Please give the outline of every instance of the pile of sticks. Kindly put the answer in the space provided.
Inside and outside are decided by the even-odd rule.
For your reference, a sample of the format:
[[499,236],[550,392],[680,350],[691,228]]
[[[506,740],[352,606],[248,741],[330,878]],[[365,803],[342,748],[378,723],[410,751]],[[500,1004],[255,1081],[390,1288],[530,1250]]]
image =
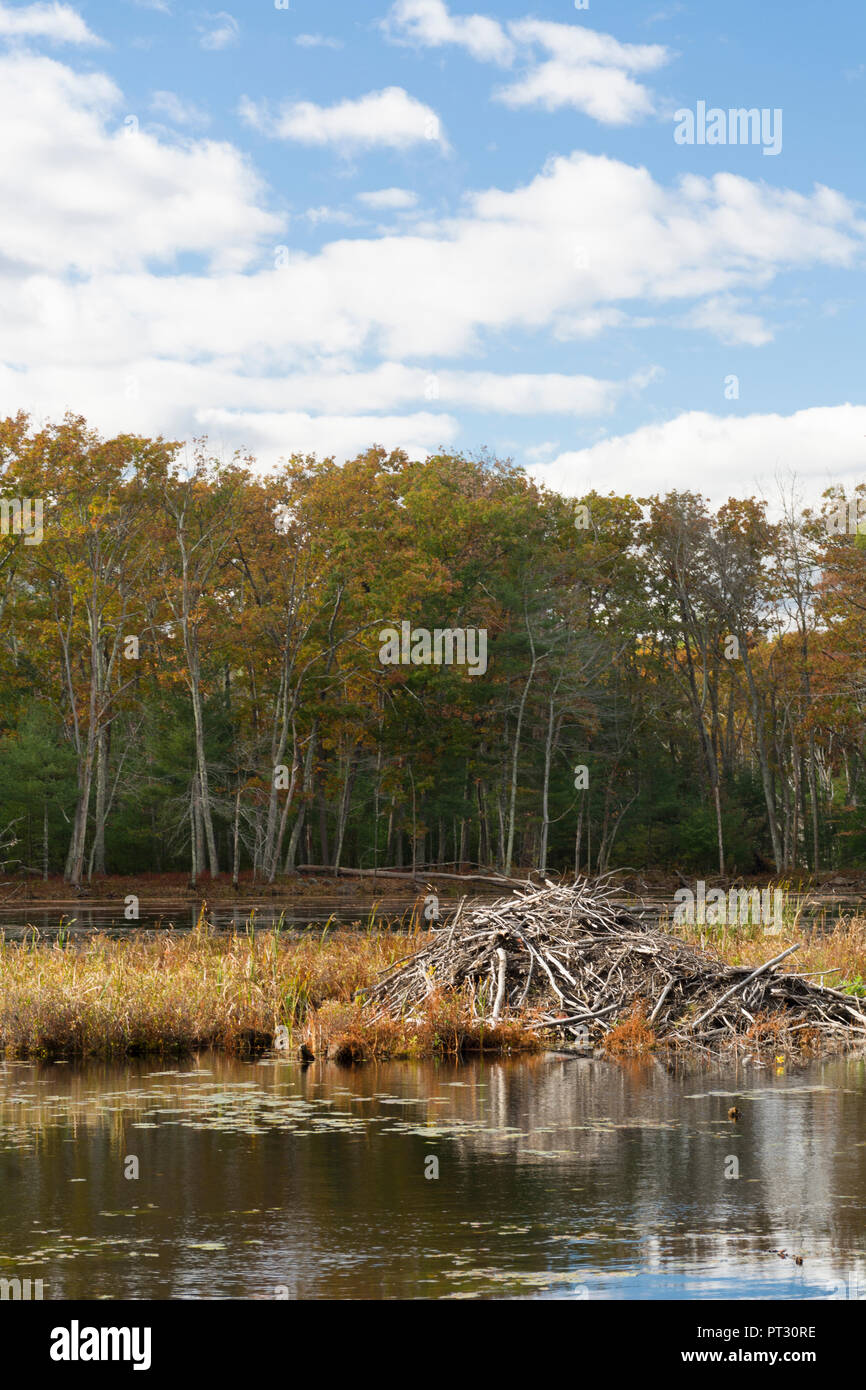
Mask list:
[[729,966],[642,921],[611,900],[613,889],[583,879],[572,886],[529,885],[491,903],[462,901],[451,921],[429,935],[423,946],[385,973],[362,1000],[370,1020],[419,1015],[433,991],[465,989],[476,1014],[494,1028],[504,1018],[519,1016],[528,1028],[549,1030],[592,1047],[638,1006],[660,1045],[692,1044],[709,1049],[748,1032],[760,1047],[759,1016],[777,1018],[789,1032],[808,1027],[828,1042],[866,1040],[866,1014],[855,999],[804,977],[772,969],[799,948],[793,944],[757,968]]

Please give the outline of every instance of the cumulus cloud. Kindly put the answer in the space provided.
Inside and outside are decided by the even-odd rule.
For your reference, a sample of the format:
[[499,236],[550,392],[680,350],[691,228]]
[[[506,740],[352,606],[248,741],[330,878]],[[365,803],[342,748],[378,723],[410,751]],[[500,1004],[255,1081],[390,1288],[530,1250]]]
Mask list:
[[78,12],[68,5],[56,3],[38,3],[14,7],[0,2],[0,38],[44,39],[52,43],[66,43],[76,45],[100,45],[104,42],[90,30]]
[[627,44],[583,25],[530,19],[502,23],[481,15],[455,16],[442,0],[397,0],[383,24],[386,35],[394,41],[433,47],[459,45],[477,59],[517,70],[514,78],[494,93],[496,99],[513,108],[536,106],[552,111],[564,107],[574,108],[605,124],[629,124],[655,110],[654,98],[633,74],[652,72],[671,60],[671,52],[659,44]]
[[499,21],[478,15],[452,17],[444,0],[397,0],[383,24],[385,31],[393,40],[434,47],[455,44],[465,48],[476,59],[509,65],[513,60],[516,50]]
[[11,54],[0,58],[0,139],[6,152],[0,166],[0,244],[4,258],[21,272],[28,270],[57,275],[68,270],[84,273],[142,265],[153,260],[169,264],[184,252],[199,253],[220,269],[247,265],[265,236],[276,236],[282,222],[263,208],[264,187],[237,150],[229,144],[201,140],[179,149],[123,120],[124,105],[118,87],[102,73],[76,72],[55,60],[31,54]]
[[386,362],[371,370],[303,370],[274,377],[239,373],[221,364],[174,363],[133,356],[126,362],[106,364],[99,373],[73,365],[29,377],[0,369],[0,395],[13,393],[22,406],[38,409],[46,393],[103,424],[103,428],[151,430],[153,405],[159,401],[163,434],[205,431],[228,448],[248,447],[271,459],[288,452],[310,450],[347,457],[374,442],[421,455],[455,439],[460,427],[451,410],[458,408],[516,416],[543,411],[585,417],[609,411],[624,392],[636,384],[557,374],[497,374],[490,372],[429,371]]
[[717,504],[758,486],[772,505],[777,496],[779,482],[795,474],[804,492],[816,499],[833,481],[863,481],[863,437],[866,432],[866,406],[847,404],[808,408],[789,415],[761,414],[720,416],[705,412],[687,412],[661,424],[645,425],[625,435],[607,439],[580,450],[562,453],[549,463],[533,465],[530,470],[538,480],[568,495],[582,495],[591,489],[625,491],[640,495],[677,489],[704,493]]
[[284,411],[246,413],[215,409],[198,412],[198,422],[213,440],[222,440],[230,447],[249,447],[261,457],[277,458],[293,452],[310,453],[347,459],[375,444],[390,449],[402,448],[412,457],[421,457],[453,442],[458,432],[458,423],[452,417],[424,412],[406,416],[352,416],[343,414],[334,416],[312,416],[306,412]]
[[[782,271],[795,267],[852,265],[863,252],[864,227],[847,201],[827,188],[801,195],[726,174],[659,185],[646,170],[605,158],[580,154],[552,160],[532,181],[515,189],[489,189],[468,199],[463,215],[429,223],[421,230],[331,241],[313,256],[287,247],[279,267],[271,257],[252,273],[252,256],[283,228],[264,206],[264,192],[234,147],[202,140],[177,149],[143,133],[126,136],[109,129],[120,99],[112,83],[97,74],[76,75],[49,60],[17,57],[0,62],[0,139],[17,154],[0,168],[0,241],[13,262],[48,277],[65,313],[88,320],[87,306],[97,306],[119,340],[146,338],[154,351],[210,352],[221,323],[230,322],[235,349],[274,357],[291,350],[325,353],[368,351],[395,358],[453,357],[512,330],[546,331],[566,340],[612,325],[638,301],[678,306],[678,314],[715,297],[766,287]],[[207,256],[219,273],[148,277],[117,273],[187,250]],[[5,295],[6,322],[35,290],[18,276]],[[67,284],[55,277],[65,268],[102,273],[92,284]]]
[[496,93],[496,98],[511,107],[539,106],[550,111],[565,107],[572,107],[605,124],[628,124],[654,111],[654,101],[650,92],[631,75],[654,70],[668,61],[668,51],[660,45],[623,44],[608,36],[579,26],[525,19],[511,25],[510,31],[523,50],[541,49],[545,57],[530,61],[526,72]]
[[[774,278],[791,268],[850,267],[862,260],[865,230],[854,207],[832,189],[797,194],[731,175],[663,182],[621,161],[580,154],[551,160],[534,178],[515,188],[489,188],[466,198],[460,215],[428,220],[407,230],[336,237],[311,254],[297,248],[264,187],[234,145],[202,139],[174,139],[124,126],[124,102],[115,84],[100,72],[77,72],[47,57],[15,52],[0,58],[0,268],[0,392],[6,411],[29,406],[38,416],[78,409],[101,428],[132,428],[184,437],[216,424],[237,444],[279,439],[282,453],[317,435],[316,447],[339,453],[335,420],[349,421],[340,440],[436,446],[454,436],[457,411],[599,417],[641,384],[575,374],[484,371],[484,350],[532,333],[542,342],[590,335],[651,314],[686,332],[761,332],[750,319],[750,294],[758,290],[765,301]],[[473,370],[459,370],[470,351]]]
[[244,122],[266,136],[316,146],[334,145],[344,151],[384,146],[400,150],[427,140],[446,147],[438,116],[433,110],[398,87],[389,87],[354,100],[347,99],[327,108],[308,101],[284,104],[275,114],[265,103],[257,103],[246,97],[241,100],[239,114]]
[[503,415],[564,414],[578,416],[590,416],[610,412],[627,389],[639,389],[653,379],[653,374],[644,374],[626,383],[580,375],[526,373],[522,374],[467,371],[460,372],[444,371],[429,375],[425,380],[425,392],[435,391],[442,403]]

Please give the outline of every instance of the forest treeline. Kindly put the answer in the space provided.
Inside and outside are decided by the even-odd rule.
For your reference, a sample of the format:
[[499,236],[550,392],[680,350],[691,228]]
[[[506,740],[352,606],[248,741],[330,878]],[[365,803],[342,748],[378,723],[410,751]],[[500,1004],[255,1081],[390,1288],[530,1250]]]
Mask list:
[[[756,498],[733,499],[713,511],[697,491],[641,498],[594,493],[576,500],[542,489],[510,462],[442,454],[422,463],[375,447],[347,464],[298,456],[266,474],[250,458],[212,459],[206,448],[129,435],[103,439],[77,416],[37,429],[23,413],[0,424],[2,527],[0,538],[0,824],[6,873],[63,874],[75,886],[96,874],[189,870],[191,878],[252,870],[267,883],[305,863],[356,867],[461,865],[599,871],[620,865],[712,873],[812,870],[862,863],[866,843],[864,744],[866,533],[826,523],[841,488],[802,508],[788,496],[772,512]],[[382,659],[383,629],[485,633],[486,666]],[[26,534],[27,500],[42,502],[42,535]]]

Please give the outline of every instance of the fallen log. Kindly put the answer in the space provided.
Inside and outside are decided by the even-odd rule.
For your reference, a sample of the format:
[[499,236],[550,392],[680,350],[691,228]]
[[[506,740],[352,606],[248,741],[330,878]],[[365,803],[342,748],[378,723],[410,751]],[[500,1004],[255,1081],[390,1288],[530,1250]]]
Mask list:
[[304,864],[296,867],[298,873],[320,874],[326,876],[368,877],[385,879],[438,880],[473,883],[484,883],[499,887],[524,887],[524,881],[503,876],[449,873],[430,869],[405,870],[389,869],[363,869]]

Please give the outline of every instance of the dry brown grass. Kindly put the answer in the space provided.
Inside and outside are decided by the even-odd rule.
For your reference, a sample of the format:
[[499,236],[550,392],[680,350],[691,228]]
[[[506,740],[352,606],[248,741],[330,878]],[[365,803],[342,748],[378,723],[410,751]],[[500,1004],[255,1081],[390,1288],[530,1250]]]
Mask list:
[[120,939],[98,936],[79,942],[0,941],[0,1056],[109,1056],[146,1053],[176,1054],[210,1047],[234,1053],[270,1047],[280,1024],[289,1030],[292,1047],[312,1038],[315,1054],[344,1060],[538,1048],[537,1039],[512,1021],[493,1032],[473,1017],[467,998],[435,994],[419,1019],[370,1025],[352,999],[393,963],[417,947],[417,933],[324,931],[291,937],[275,932],[215,933],[203,921],[192,933],[137,936]]
[[236,1052],[269,1045],[279,1024],[294,1032],[311,1011],[327,1000],[348,1000],[411,947],[411,938],[386,933],[311,934],[291,939],[276,932],[217,934],[202,926],[190,933],[116,939],[100,936],[77,943],[0,941],[0,1051],[10,1055],[72,1055],[109,1056],[121,1053],[179,1052],[208,1046]]
[[[343,1060],[537,1050],[543,1046],[540,1030],[527,1031],[524,1018],[506,1019],[495,1030],[477,1017],[471,996],[462,990],[433,992],[415,1016],[370,1023],[353,1000],[357,991],[370,988],[379,973],[419,946],[421,933],[331,931],[289,936],[276,931],[215,933],[203,921],[195,932],[136,935],[120,939],[98,936],[77,942],[0,941],[0,1055],[110,1057],[130,1053],[176,1054],[210,1047],[233,1053],[269,1047],[280,1024],[288,1028],[293,1046],[305,1041],[315,1054]],[[866,979],[866,918],[849,918],[830,931],[768,937],[749,930],[702,942],[708,950],[730,964],[757,965],[798,938],[803,944],[792,963],[795,971],[838,971],[826,979],[831,986]],[[641,1056],[652,1049],[656,1041],[641,1001],[605,1035],[605,1050],[610,1057]],[[760,1017],[753,1042],[806,1052],[821,1047],[821,1037],[806,1027],[785,1036],[784,1020]],[[700,945],[701,928],[695,928],[694,941]]]
[[464,990],[432,992],[423,1008],[409,1018],[385,1018],[372,1023],[358,1004],[331,1000],[311,1015],[303,1032],[303,1040],[316,1057],[348,1062],[372,1059],[405,1058],[438,1055],[460,1056],[469,1053],[535,1052],[543,1048],[536,1033],[526,1031],[520,1019],[503,1019],[495,1028],[474,1014],[471,992]]
[[633,1057],[645,1055],[656,1046],[656,1036],[646,1019],[646,1001],[641,999],[635,1002],[630,1013],[614,1025],[605,1035],[602,1048],[610,1057]]
[[[832,929],[819,930],[801,925],[798,929],[787,925],[779,934],[767,934],[750,927],[729,927],[711,934],[705,926],[677,927],[677,935],[693,944],[701,946],[729,965],[757,965],[798,941],[801,947],[784,965],[793,973],[828,972],[825,982],[830,987],[841,988],[847,983],[866,980],[866,918],[853,916],[840,919]],[[811,975],[816,982],[820,980],[820,974]]]

